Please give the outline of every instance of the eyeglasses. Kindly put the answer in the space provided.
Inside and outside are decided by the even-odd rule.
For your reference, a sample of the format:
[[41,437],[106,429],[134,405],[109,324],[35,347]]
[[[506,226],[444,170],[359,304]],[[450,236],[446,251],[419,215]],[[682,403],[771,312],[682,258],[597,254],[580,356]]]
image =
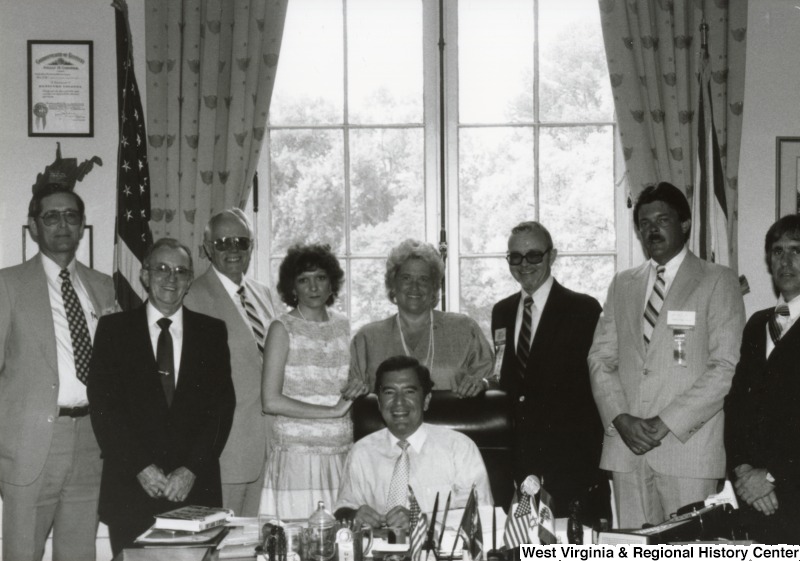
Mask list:
[[44,225],[49,226],[57,225],[63,217],[67,224],[73,226],[81,224],[83,216],[76,210],[67,210],[65,211],[49,211],[44,214],[38,215]]
[[172,267],[166,264],[162,263],[152,267],[148,267],[147,270],[150,271],[157,280],[167,280],[173,273],[178,281],[186,281],[192,278],[193,273],[192,269],[180,266]]
[[212,242],[214,247],[217,251],[229,251],[234,249],[246,251],[251,248],[252,240],[248,237],[243,237],[233,236],[231,237],[222,237],[217,239]]
[[530,251],[524,254],[524,255],[518,252],[511,252],[506,255],[506,259],[509,264],[513,266],[517,266],[522,264],[523,260],[527,261],[530,264],[539,264],[543,261],[544,257],[551,249],[549,249],[544,252],[534,251]]

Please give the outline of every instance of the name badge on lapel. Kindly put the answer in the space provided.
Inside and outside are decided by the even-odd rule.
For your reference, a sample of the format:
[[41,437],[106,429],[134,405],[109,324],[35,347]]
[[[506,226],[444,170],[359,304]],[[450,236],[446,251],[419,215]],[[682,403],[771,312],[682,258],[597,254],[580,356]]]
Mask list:
[[667,317],[667,323],[673,332],[673,359],[675,364],[684,367],[687,365],[686,354],[686,331],[693,330],[696,322],[696,313],[693,311],[681,311],[669,310]]
[[496,381],[500,382],[500,372],[503,361],[506,344],[506,328],[501,328],[494,331],[495,356],[495,361],[492,376]]

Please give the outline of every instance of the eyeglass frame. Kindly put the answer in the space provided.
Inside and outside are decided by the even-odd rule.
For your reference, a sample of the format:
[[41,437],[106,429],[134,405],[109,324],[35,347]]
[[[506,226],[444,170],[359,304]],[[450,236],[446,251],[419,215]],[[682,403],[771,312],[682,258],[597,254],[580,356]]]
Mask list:
[[[545,255],[552,251],[553,248],[549,248],[543,252],[540,252],[532,250],[524,254],[517,252],[511,252],[506,254],[506,261],[512,266],[517,266],[522,265],[524,261],[527,261],[529,264],[534,265],[540,264],[544,261]],[[512,263],[512,256],[517,255],[519,256],[519,263]],[[537,256],[539,260],[533,261],[528,257],[532,254]]]
[[165,263],[161,263],[153,267],[145,267],[145,269],[151,273],[155,277],[160,280],[165,280],[174,275],[176,279],[184,281],[190,280],[193,276],[193,269],[181,266],[171,267]]
[[[61,210],[63,211],[55,210],[50,210],[44,213],[40,213],[37,217],[44,225],[49,227],[57,225],[63,220],[70,226],[78,226],[83,222],[84,216],[77,210],[73,209]],[[73,216],[71,215],[77,216],[77,221],[74,222],[70,220],[69,216]]]
[[[247,236],[224,236],[211,241],[211,244],[214,249],[221,252],[234,250],[247,251],[253,247],[253,241],[251,237]],[[240,245],[245,239],[247,242],[247,247],[243,247]],[[230,246],[225,247],[229,242],[230,242]],[[224,247],[219,247],[218,243],[223,246]]]

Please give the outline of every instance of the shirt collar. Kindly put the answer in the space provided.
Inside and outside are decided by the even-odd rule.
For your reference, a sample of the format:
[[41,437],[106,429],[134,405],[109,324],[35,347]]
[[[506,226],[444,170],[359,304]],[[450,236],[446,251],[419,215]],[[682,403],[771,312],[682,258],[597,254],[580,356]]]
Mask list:
[[789,309],[789,317],[793,322],[800,314],[800,294],[788,302],[786,302],[782,294],[780,295],[777,302],[776,306],[781,304],[786,303]]
[[[426,424],[422,423],[414,433],[405,439],[409,442],[411,448],[417,453],[420,453],[428,434],[428,429]],[[387,429],[387,432],[391,449],[392,449],[396,446],[400,439],[395,436]]]
[[[688,253],[685,244],[681,251],[665,264],[665,277],[671,279],[675,277],[680,266]],[[653,270],[660,266],[656,261],[651,258],[649,261]]]
[[550,274],[547,279],[535,290],[533,294],[528,294],[523,288],[521,291],[521,298],[523,302],[526,296],[532,296],[534,303],[539,309],[542,309],[548,298],[554,282],[554,277]]
[[[43,267],[46,277],[50,280],[54,282],[58,281],[60,273],[62,269],[59,265],[48,256],[43,253],[41,253]],[[66,268],[68,270],[71,279],[75,279],[76,260],[72,259]]]
[[158,320],[164,317],[168,317],[172,322],[169,329],[181,334],[183,326],[183,306],[171,316],[165,316],[148,300],[146,307],[147,321],[148,326],[152,328],[154,325],[157,329],[161,329],[157,324]]
[[216,275],[220,281],[223,287],[232,299],[238,299],[239,297],[238,291],[241,286],[244,286],[244,276],[241,285],[239,285],[234,282],[229,278],[218,271],[212,264],[211,267],[212,270]]

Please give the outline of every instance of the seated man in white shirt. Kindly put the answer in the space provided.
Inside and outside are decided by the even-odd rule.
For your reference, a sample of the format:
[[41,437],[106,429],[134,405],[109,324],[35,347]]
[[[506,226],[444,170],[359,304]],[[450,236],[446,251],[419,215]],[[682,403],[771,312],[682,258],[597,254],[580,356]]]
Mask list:
[[452,491],[451,508],[463,508],[474,484],[479,505],[493,505],[488,476],[478,448],[470,438],[453,430],[423,423],[423,415],[431,400],[433,383],[428,369],[413,357],[394,356],[381,363],[376,372],[375,391],[386,427],[359,440],[350,451],[342,477],[336,509],[336,518],[352,518],[375,527],[409,527],[409,487],[423,512],[431,512],[437,491],[443,501]]

